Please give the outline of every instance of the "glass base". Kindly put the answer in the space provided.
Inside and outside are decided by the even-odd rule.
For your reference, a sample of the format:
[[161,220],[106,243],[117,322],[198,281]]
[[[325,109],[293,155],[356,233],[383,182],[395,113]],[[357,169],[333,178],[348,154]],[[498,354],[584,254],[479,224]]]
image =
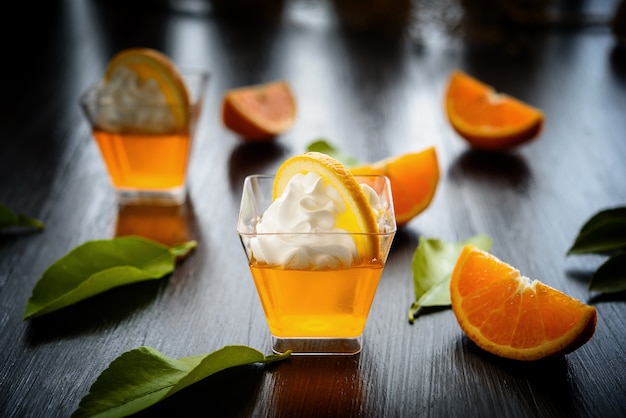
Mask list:
[[123,189],[117,189],[116,191],[118,203],[125,206],[137,205],[156,206],[175,206],[182,205],[186,199],[186,187],[183,187],[164,190],[145,190]]
[[284,354],[286,351],[291,350],[291,355],[352,355],[357,354],[361,351],[362,345],[362,336],[351,338],[281,338],[272,336],[272,349],[275,354]]

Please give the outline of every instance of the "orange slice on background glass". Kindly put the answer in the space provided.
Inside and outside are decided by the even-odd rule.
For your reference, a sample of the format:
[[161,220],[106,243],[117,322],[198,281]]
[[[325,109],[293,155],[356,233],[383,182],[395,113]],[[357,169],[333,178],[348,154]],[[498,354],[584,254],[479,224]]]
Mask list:
[[140,83],[144,83],[153,79],[157,84],[171,110],[176,122],[176,126],[183,130],[189,126],[190,110],[190,98],[184,81],[179,71],[172,61],[164,53],[148,48],[130,48],[119,52],[110,60],[105,72],[105,82],[109,82],[115,75],[117,70],[122,67],[129,69],[136,74]]
[[365,259],[380,258],[380,243],[378,235],[379,231],[377,220],[365,194],[357,181],[347,168],[333,158],[325,154],[317,152],[307,152],[287,159],[279,168],[275,177],[273,192],[273,199],[280,197],[290,180],[297,174],[316,173],[324,179],[326,183],[335,189],[345,203],[346,211],[336,219],[335,227],[342,229],[350,233],[362,233],[354,236],[359,254]]
[[484,251],[472,245],[466,245],[460,255],[451,276],[450,289],[452,309],[461,328],[469,339],[485,350],[498,356],[518,360],[535,360],[569,353],[583,345],[591,338],[595,331],[597,316],[595,308],[546,285],[536,280],[532,281],[521,275],[518,270]]
[[292,91],[288,82],[281,80],[263,84],[247,86],[229,90],[224,94],[222,101],[222,120],[225,126],[241,136],[244,140],[257,141],[267,141],[286,131],[293,125],[296,115],[296,102]]
[[432,201],[439,182],[440,173],[436,150],[433,146],[420,151],[402,154],[373,163],[350,168],[350,172],[355,175],[377,174],[387,176],[390,180],[397,226],[404,225],[427,208]]
[[490,86],[456,69],[451,75],[445,93],[445,108],[448,119],[455,131],[474,148],[488,150],[505,150],[529,141],[537,137],[542,128],[544,117],[541,111],[511,96],[497,92]]

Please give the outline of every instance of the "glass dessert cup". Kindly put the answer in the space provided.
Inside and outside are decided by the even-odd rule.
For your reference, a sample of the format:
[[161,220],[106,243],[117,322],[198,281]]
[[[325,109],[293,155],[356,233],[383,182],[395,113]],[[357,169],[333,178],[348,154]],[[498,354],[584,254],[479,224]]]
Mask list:
[[[193,141],[201,112],[209,76],[208,72],[198,71],[180,71],[191,99],[189,107],[184,109],[179,106],[166,104],[141,104],[115,103],[98,99],[98,85],[94,85],[81,97],[80,104],[88,120],[119,202],[123,205],[151,205],[170,206],[182,204],[186,198],[186,180],[188,164]],[[188,114],[187,123],[162,123],[166,116]],[[126,123],[129,113],[139,119]],[[116,120],[113,124],[106,118],[113,114]]]
[[[291,349],[293,355],[351,355],[361,352],[363,331],[396,230],[396,226],[389,180],[383,176],[355,176],[358,183],[366,183],[374,189],[383,207],[377,217],[379,232],[374,234],[345,232],[307,233],[257,233],[256,226],[272,201],[274,176],[262,175],[252,175],[245,178],[237,229],[247,257],[251,273],[261,302],[271,335],[273,352],[281,354]],[[302,243],[315,238],[330,242],[347,236],[352,237],[358,249],[365,242],[377,242],[378,247],[375,252],[364,251],[367,255],[358,254],[349,265],[333,267],[322,267],[312,266],[300,269],[270,264],[256,259],[254,252],[254,240],[269,238],[291,243]]]

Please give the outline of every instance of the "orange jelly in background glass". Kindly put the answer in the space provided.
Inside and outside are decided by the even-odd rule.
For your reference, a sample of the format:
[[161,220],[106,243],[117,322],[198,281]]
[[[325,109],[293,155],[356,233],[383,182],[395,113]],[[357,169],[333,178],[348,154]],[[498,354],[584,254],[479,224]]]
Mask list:
[[93,134],[96,140],[114,186],[121,189],[170,189],[182,187],[185,183],[186,171],[191,143],[189,133],[167,134],[115,133],[94,129]]

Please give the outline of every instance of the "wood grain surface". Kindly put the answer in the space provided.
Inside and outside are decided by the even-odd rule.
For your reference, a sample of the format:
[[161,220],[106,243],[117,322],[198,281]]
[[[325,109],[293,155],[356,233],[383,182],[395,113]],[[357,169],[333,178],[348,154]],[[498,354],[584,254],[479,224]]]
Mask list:
[[[562,8],[508,14],[505,0],[472,9],[467,1],[380,1],[316,0],[270,1],[255,10],[252,1],[70,1],[23,5],[4,18],[20,22],[20,33],[3,29],[3,94],[0,123],[0,204],[43,220],[44,232],[0,233],[0,417],[70,416],[99,373],[122,352],[147,344],[174,358],[212,352],[226,345],[243,344],[270,353],[269,333],[236,231],[236,222],[243,178],[251,173],[272,173],[285,158],[303,152],[308,143],[321,137],[365,162],[436,146],[442,178],[431,206],[397,233],[367,324],[362,353],[348,357],[298,357],[266,367],[244,367],[220,372],[140,414],[144,416],[393,417],[429,416],[626,417],[626,296],[597,295],[586,286],[601,257],[565,255],[583,222],[599,210],[626,204],[626,54],[611,31],[610,19],[617,2],[554,2]],[[100,78],[109,58],[120,49],[142,45],[164,51],[180,68],[202,68],[212,72],[206,102],[190,165],[188,203],[177,209],[133,209],[118,207],[103,164],[78,103],[80,94]],[[481,232],[493,238],[492,252],[526,274],[597,307],[598,326],[592,341],[565,357],[524,364],[497,358],[476,347],[463,335],[450,309],[436,310],[408,324],[407,313],[414,296],[410,261],[421,236],[459,241]],[[49,265],[84,241],[133,232],[164,240],[197,239],[197,250],[163,280],[123,287],[32,321],[20,320],[34,284]],[[540,138],[509,153],[494,154],[472,151],[450,127],[443,112],[443,91],[448,75],[456,67],[545,111],[546,122]],[[270,144],[246,144],[220,124],[220,97],[227,89],[279,79],[289,80],[298,100],[298,118],[293,128]]]

